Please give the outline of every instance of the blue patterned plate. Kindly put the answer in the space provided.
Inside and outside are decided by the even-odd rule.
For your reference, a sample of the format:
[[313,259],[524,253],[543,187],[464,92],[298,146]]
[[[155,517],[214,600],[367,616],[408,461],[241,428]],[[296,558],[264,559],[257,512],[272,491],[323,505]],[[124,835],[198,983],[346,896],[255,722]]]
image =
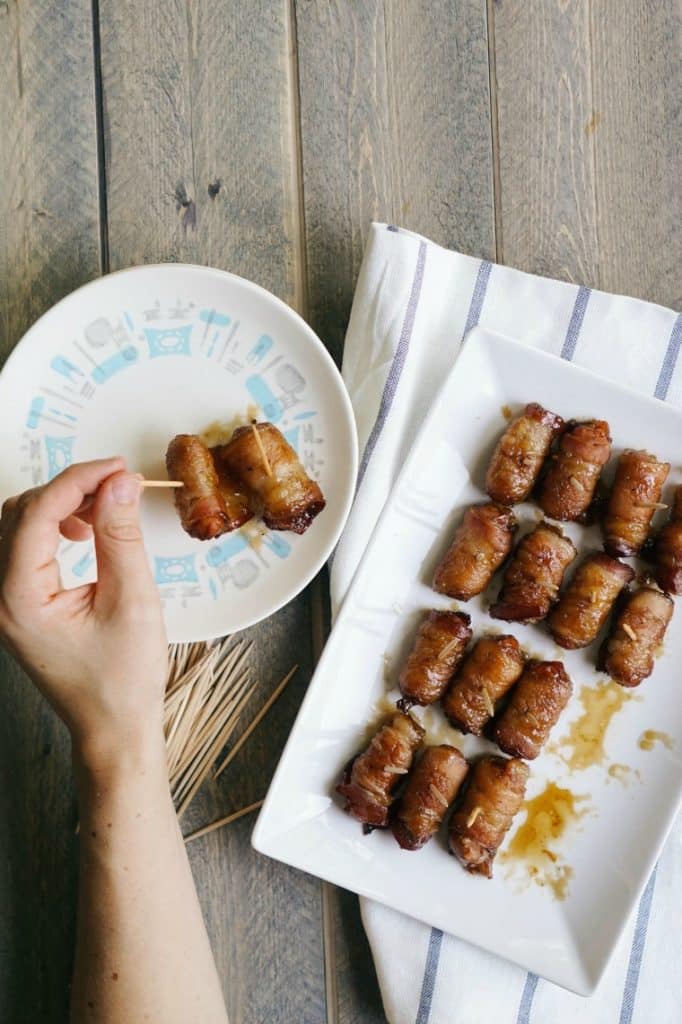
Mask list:
[[[182,531],[169,491],[144,492],[143,525],[148,552],[165,610],[169,639],[174,642],[207,639],[237,631],[267,617],[299,593],[326,561],[339,538],[352,501],[357,469],[357,438],[350,401],[334,363],[315,334],[295,312],[267,291],[232,274],[197,266],[170,264],[135,268],[112,274],[82,287],[52,308],[27,332],[0,374],[0,432],[5,454],[0,472],[0,497],[46,482],[72,462],[122,453],[129,467],[151,478],[165,478],[164,450],[176,432],[205,433],[212,444],[254,416],[275,423],[298,453],[309,474],[320,482],[328,505],[303,536],[269,530],[254,522],[213,542],[196,542]],[[65,587],[95,579],[96,568],[92,544],[63,543],[59,555]]]

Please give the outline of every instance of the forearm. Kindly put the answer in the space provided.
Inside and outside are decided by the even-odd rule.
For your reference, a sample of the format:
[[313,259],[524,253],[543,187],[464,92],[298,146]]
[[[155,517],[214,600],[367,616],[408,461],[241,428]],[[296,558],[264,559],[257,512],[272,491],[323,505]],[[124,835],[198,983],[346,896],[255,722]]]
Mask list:
[[72,1024],[126,1024],[135,1019],[162,1024],[184,1024],[192,1019],[208,1024],[225,1024],[227,1016],[187,857],[169,792],[163,744],[160,738],[139,753],[117,756],[94,767],[77,754],[74,759],[80,806],[80,879],[78,932],[72,1006]]

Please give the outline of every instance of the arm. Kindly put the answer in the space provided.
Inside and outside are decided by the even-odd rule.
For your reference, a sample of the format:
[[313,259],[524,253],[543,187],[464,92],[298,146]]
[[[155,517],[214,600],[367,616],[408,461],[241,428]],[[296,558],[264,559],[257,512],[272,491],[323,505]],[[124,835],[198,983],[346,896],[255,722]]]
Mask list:
[[[5,502],[0,523],[0,630],[5,641],[70,729],[81,819],[78,936],[73,987],[72,1022],[115,1024],[146,1019],[170,1024],[200,1019],[204,1024],[224,1024],[227,1020],[220,986],[169,791],[162,726],[167,647],[159,600],[147,563],[138,521],[139,483],[116,458],[72,467],[46,486]],[[60,534],[79,541],[94,531],[99,582],[68,591],[62,590],[55,556]]]

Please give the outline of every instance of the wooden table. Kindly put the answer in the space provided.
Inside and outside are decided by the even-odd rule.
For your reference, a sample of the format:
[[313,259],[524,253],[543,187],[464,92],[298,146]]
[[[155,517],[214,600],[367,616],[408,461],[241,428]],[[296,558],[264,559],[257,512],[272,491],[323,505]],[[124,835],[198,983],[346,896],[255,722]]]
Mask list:
[[[680,9],[677,0],[162,0],[4,0],[0,2],[1,352],[5,357],[29,325],[61,296],[103,272],[145,262],[184,261],[227,268],[263,284],[302,312],[338,359],[369,221],[382,218],[418,230],[446,245],[536,272],[680,306]],[[191,845],[191,859],[234,1024],[373,1024],[384,1019],[355,898],[250,852],[251,820],[246,819]],[[6,657],[0,694],[0,1017],[4,1022],[65,1022],[74,933],[76,839],[68,750],[64,731]],[[326,579],[319,579],[291,605],[252,631],[260,704],[294,660],[302,666],[295,681],[219,783],[206,786],[187,819],[196,826],[263,796],[327,630]]]

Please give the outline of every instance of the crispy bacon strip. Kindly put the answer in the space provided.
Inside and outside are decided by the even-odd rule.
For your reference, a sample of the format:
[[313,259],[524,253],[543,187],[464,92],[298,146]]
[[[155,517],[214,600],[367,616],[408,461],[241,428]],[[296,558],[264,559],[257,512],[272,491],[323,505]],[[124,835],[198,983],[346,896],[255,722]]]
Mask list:
[[580,519],[584,516],[592,500],[601,471],[610,457],[611,441],[608,422],[596,420],[584,422],[572,422],[560,437],[558,451],[550,460],[549,468],[542,482],[538,503],[546,515],[554,519],[571,521]]
[[571,540],[563,535],[559,528],[542,521],[535,529],[520,541],[505,573],[501,591],[497,601],[490,609],[491,617],[504,620],[530,623],[544,619],[556,599],[566,569],[577,553]]
[[301,534],[306,531],[314,519],[326,505],[319,485],[307,475],[295,452],[278,429],[270,423],[264,422],[238,428],[228,443],[215,449],[217,463],[226,469],[248,492],[252,506],[256,512],[261,513],[266,526],[274,530],[289,530]]
[[238,492],[231,490],[227,482],[223,483],[219,480],[211,453],[201,439],[194,435],[180,434],[169,443],[166,455],[166,462],[169,478],[183,481],[183,487],[175,490],[174,499],[184,529],[191,536],[201,540],[211,539],[236,528],[251,518],[252,514],[245,503],[239,501]]
[[528,766],[520,759],[489,756],[481,759],[470,769],[469,782],[460,805],[451,818],[449,834],[449,846],[451,851],[469,872],[482,875],[488,878],[492,877],[492,866],[494,858],[511,825],[513,818],[520,808],[524,798],[529,772]]
[[558,720],[572,693],[572,683],[561,661],[534,661],[528,663],[522,676],[512,692],[508,703],[499,718],[493,723],[492,736],[504,752],[526,759],[533,759],[538,756],[552,729]]
[[429,705],[441,697],[461,660],[472,634],[469,615],[459,612],[433,610],[428,612],[420,624],[414,644],[400,675],[399,686],[407,704]]
[[655,545],[656,579],[659,585],[667,592],[675,594],[682,594],[682,484],[675,489],[671,515],[668,522],[664,525],[658,535]]
[[523,653],[517,640],[511,635],[481,637],[465,659],[442,700],[442,707],[447,718],[462,732],[481,735],[486,724],[494,715],[496,702],[502,698],[521,676],[525,662]]
[[342,780],[337,786],[337,790],[345,799],[345,810],[355,818],[370,828],[383,828],[388,825],[389,809],[393,799],[395,789],[411,768],[414,757],[425,731],[409,714],[397,713],[391,720],[379,729],[364,752],[358,755],[345,770]]
[[448,550],[437,568],[432,587],[438,592],[460,600],[467,600],[483,591],[511,550],[517,520],[510,508],[493,503],[474,505],[468,508]]
[[449,807],[454,800],[468,770],[468,763],[458,749],[450,745],[428,746],[408,777],[406,788],[398,803],[391,825],[394,836],[403,849],[416,850],[422,847],[437,831]]
[[626,449],[619,457],[614,480],[603,525],[605,550],[615,556],[630,556],[638,553],[647,539],[652,518],[659,505],[663,486],[670,470],[670,464],[659,460],[648,452],[641,450]]
[[529,403],[522,414],[510,423],[499,440],[488,467],[485,484],[486,491],[493,500],[506,506],[526,500],[532,489],[554,438],[564,424],[561,418],[536,403]]
[[613,605],[623,588],[633,580],[635,574],[633,568],[601,552],[588,555],[579,566],[548,618],[548,626],[556,643],[566,649],[582,648],[593,642],[604,625]]
[[658,648],[663,640],[674,610],[673,601],[669,596],[652,587],[643,587],[627,594],[616,616],[609,635],[602,648],[598,667],[609,674],[615,681],[626,687],[637,686],[652,673]]

